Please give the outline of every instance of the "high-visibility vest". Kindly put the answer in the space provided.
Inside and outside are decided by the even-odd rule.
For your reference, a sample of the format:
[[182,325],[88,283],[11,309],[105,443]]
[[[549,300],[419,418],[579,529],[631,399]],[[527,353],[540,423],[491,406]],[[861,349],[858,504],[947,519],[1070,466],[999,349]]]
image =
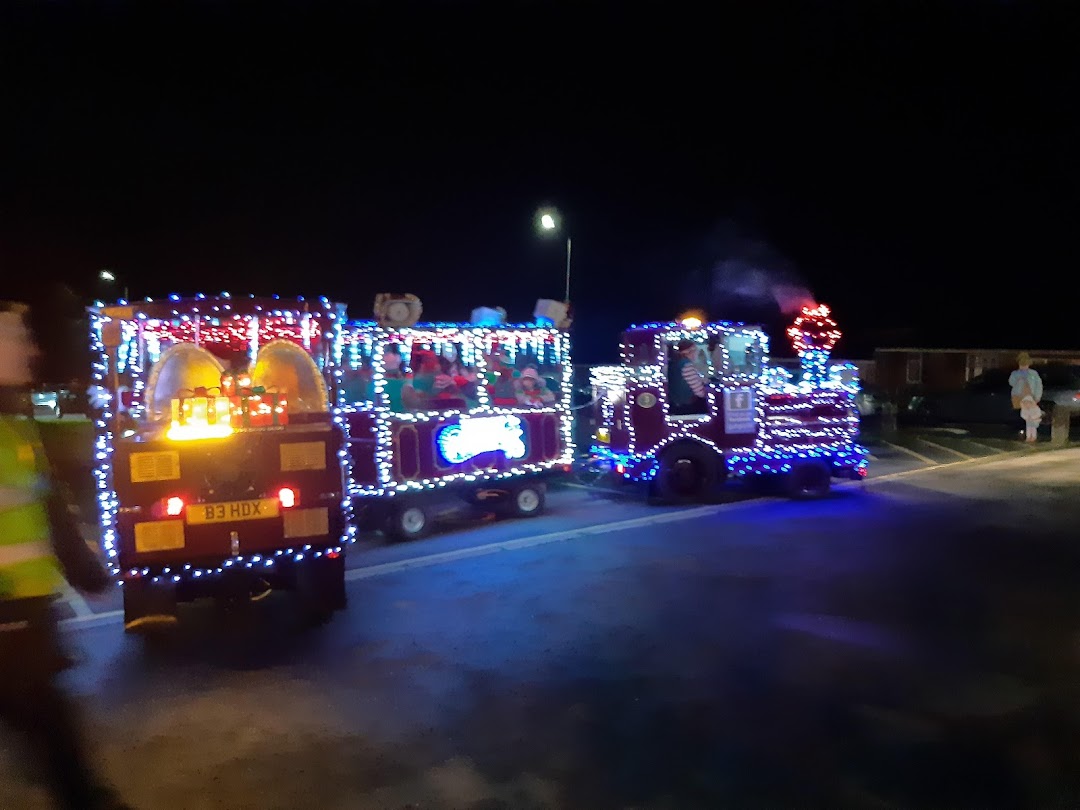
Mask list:
[[47,481],[44,451],[36,425],[31,418],[0,414],[0,600],[50,596],[57,592],[61,584],[61,568],[52,550],[47,505]]

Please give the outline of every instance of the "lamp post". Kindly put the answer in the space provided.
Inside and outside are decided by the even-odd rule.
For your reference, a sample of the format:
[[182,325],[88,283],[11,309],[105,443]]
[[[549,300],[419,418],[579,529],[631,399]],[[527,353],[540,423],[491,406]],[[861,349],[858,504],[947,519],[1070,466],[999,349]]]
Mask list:
[[[539,221],[539,226],[542,233],[550,235],[557,233],[560,228],[559,216],[557,212],[553,210],[544,210],[540,212]],[[570,300],[571,256],[572,245],[571,239],[568,235],[566,241],[566,264],[565,287],[565,300],[568,304]]]
[[[118,282],[117,276],[110,270],[106,269],[102,269],[98,275],[99,280],[110,284],[114,284]],[[126,285],[123,288],[123,298],[126,302],[128,298],[128,289]]]

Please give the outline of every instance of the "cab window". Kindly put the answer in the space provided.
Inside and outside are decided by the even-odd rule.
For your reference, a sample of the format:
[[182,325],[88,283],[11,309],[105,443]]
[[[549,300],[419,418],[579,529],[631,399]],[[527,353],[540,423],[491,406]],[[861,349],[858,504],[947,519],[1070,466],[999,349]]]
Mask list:
[[725,334],[713,354],[713,359],[718,373],[728,376],[758,376],[761,372],[764,353],[760,334],[735,332]]

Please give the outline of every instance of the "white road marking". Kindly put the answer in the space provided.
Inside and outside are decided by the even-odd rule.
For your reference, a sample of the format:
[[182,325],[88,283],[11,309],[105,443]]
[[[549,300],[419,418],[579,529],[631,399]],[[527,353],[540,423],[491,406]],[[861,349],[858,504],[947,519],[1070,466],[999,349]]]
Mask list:
[[93,611],[83,597],[73,588],[67,582],[63,582],[62,599],[70,605],[76,616],[81,618],[95,615]]
[[958,456],[965,459],[970,459],[975,457],[946,446],[933,442],[922,437],[916,437],[916,440],[935,448]]
[[[403,571],[471,558],[569,540],[618,532],[649,526],[685,521],[778,500],[780,498],[758,498],[743,501],[664,512],[632,519],[582,527],[444,552],[383,564],[350,569],[345,574],[346,582],[374,578]],[[123,610],[117,610],[67,619],[60,622],[61,626],[80,629],[122,621]]]
[[1005,453],[1016,452],[994,447],[972,440],[966,440],[968,444],[985,449],[994,453],[1000,454]]
[[998,458],[982,457],[970,457],[952,462],[936,463],[931,466],[896,472],[879,476],[869,477],[860,482],[862,485],[884,481],[954,467],[981,463],[988,466],[994,464],[1013,460],[1024,455],[1021,451],[1003,452]]
[[883,444],[905,453],[913,457],[927,465],[936,466],[938,463],[929,458],[918,453],[908,448],[885,441],[883,441]]

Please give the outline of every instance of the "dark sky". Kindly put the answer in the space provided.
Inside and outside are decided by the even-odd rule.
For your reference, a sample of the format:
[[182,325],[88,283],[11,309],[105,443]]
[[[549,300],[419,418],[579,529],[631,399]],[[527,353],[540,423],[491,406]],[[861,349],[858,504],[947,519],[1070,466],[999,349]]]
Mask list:
[[[474,306],[500,304],[525,319],[537,297],[562,297],[563,244],[537,238],[533,213],[544,202],[559,206],[573,236],[578,359],[606,359],[626,323],[671,318],[686,306],[703,306],[712,317],[758,317],[773,326],[784,321],[774,304],[738,294],[767,291],[768,283],[801,284],[835,309],[850,354],[866,355],[880,342],[1076,345],[1078,139],[1076,32],[1065,2],[848,2],[681,4],[514,2],[305,2],[6,2],[0,16],[2,130],[0,172],[0,285],[54,302],[57,283],[90,298],[99,268],[114,268],[135,296],[218,291],[326,295],[349,302],[354,316],[366,316],[377,291],[415,291],[433,319],[463,319]],[[921,326],[922,336],[880,330]]]

